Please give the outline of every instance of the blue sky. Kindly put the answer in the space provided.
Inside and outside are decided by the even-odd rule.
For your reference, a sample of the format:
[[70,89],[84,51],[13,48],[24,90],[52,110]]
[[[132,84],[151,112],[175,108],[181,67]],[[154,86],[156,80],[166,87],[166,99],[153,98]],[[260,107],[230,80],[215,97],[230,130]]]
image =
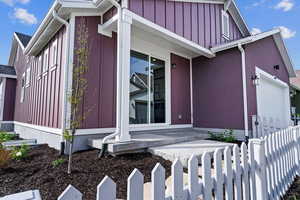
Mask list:
[[[294,64],[295,68],[300,69],[300,58],[299,54],[300,50],[300,3],[298,0],[236,0],[242,14],[250,29],[255,32],[266,31],[276,27],[281,27],[284,33],[285,41]],[[13,32],[15,31],[27,34],[32,35],[52,4],[53,0],[0,0],[0,18],[1,22],[0,41],[0,64],[7,64]]]

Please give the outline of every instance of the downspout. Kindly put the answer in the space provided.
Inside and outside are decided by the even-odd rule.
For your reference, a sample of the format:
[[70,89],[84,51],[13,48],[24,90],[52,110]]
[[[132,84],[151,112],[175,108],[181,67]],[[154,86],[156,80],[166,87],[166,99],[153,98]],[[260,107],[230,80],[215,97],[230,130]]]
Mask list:
[[[120,83],[120,63],[121,59],[120,58],[119,51],[116,52],[118,52],[117,59],[117,84],[116,93],[117,98],[116,102],[117,106],[116,107],[116,129],[114,133],[103,138],[101,150],[99,154],[99,158],[103,157],[104,156],[106,151],[107,151],[108,146],[107,141],[112,138],[116,137],[120,135],[120,114],[121,116],[120,110],[121,112],[120,102],[121,88],[119,87]],[[112,3],[112,5],[116,7],[117,9],[117,13],[119,17],[118,22],[118,27],[120,27],[121,13],[122,13],[121,10],[122,9],[118,2],[117,2],[114,0],[107,0]],[[121,48],[118,40],[118,47],[116,48]],[[120,29],[118,33],[119,35],[120,33]]]
[[[70,32],[69,23],[65,20],[60,17],[54,9],[52,13],[54,19],[65,25],[66,29],[66,38],[65,55],[65,61],[63,69],[64,78],[64,82],[63,89],[64,87],[63,100],[62,119],[62,130],[64,131],[66,128],[66,118],[67,112],[66,114],[67,102],[67,97],[68,89],[67,91],[68,81],[68,76],[67,72],[69,67],[69,50],[70,36]],[[61,155],[62,153],[63,155],[65,146],[63,145],[65,144],[64,141],[63,133],[62,132],[61,147]]]
[[242,74],[243,92],[243,99],[244,117],[244,125],[245,135],[246,141],[247,141],[249,137],[248,128],[248,111],[247,104],[248,106],[247,99],[247,93],[246,76],[246,65],[245,52],[244,48],[243,48],[241,43],[238,44],[238,49],[239,49],[241,53],[242,69]]

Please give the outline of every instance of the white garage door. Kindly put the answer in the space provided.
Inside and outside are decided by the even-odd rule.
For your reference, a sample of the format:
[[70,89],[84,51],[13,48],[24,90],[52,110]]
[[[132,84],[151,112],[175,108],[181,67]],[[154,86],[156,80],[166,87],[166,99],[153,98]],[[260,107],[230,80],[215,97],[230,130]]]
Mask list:
[[258,116],[265,117],[269,119],[271,117],[275,120],[279,120],[279,124],[277,121],[276,126],[279,128],[284,128],[288,126],[290,121],[290,107],[289,92],[289,88],[287,84],[277,79],[273,76],[263,71],[256,67],[256,72],[259,79],[259,83],[257,86],[257,106]]

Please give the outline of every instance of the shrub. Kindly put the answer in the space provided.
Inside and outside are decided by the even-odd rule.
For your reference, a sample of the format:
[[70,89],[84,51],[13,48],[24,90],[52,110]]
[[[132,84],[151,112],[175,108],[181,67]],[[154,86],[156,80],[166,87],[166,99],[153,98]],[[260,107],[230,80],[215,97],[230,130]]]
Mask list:
[[65,162],[65,159],[60,158],[58,159],[51,162],[53,163],[51,163],[53,167],[57,167]]
[[16,135],[12,134],[9,134],[5,132],[0,132],[0,144],[7,141],[12,140],[16,138]]
[[236,139],[233,134],[233,130],[229,129],[231,130],[224,130],[226,131],[222,134],[217,134],[210,132],[208,132],[211,138],[211,139],[219,141],[228,142],[228,143],[233,142],[237,141],[236,140]]
[[11,158],[10,152],[9,151],[4,149],[0,149],[0,168],[5,166],[9,161]]
[[23,159],[27,157],[29,152],[29,146],[24,144],[19,147],[14,147],[12,151],[12,155],[11,153],[13,159],[15,160],[19,160]]

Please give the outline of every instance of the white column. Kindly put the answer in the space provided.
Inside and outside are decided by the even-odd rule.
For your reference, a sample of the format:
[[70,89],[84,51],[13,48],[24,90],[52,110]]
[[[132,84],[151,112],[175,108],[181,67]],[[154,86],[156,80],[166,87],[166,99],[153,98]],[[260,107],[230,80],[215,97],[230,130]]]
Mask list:
[[124,8],[122,8],[118,22],[118,73],[118,77],[119,96],[117,101],[118,107],[117,112],[117,125],[119,128],[120,134],[117,138],[118,142],[123,142],[130,141],[131,137],[129,133],[129,91],[130,63],[131,35],[131,31],[132,17],[125,14]]

